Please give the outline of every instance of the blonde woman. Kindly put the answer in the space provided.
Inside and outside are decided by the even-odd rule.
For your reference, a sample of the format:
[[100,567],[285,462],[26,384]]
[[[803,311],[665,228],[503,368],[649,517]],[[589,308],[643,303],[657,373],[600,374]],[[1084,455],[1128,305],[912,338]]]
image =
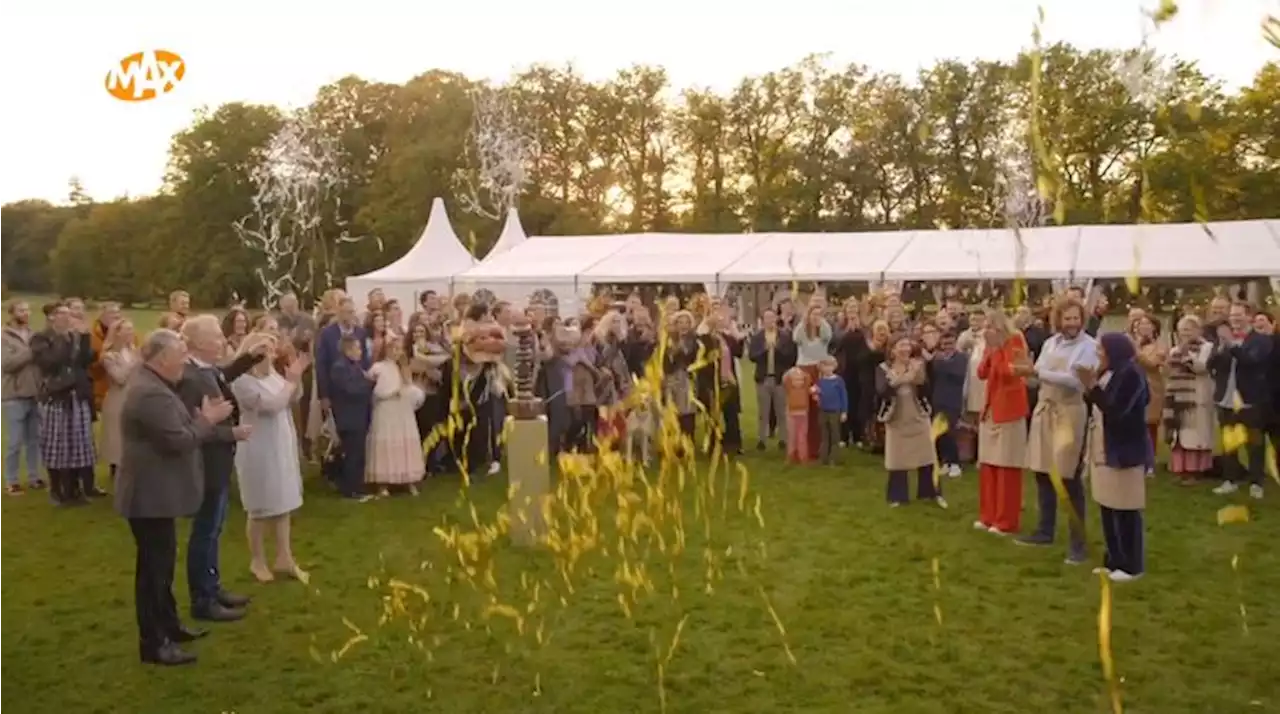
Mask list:
[[887,499],[891,508],[904,505],[910,502],[908,471],[917,470],[917,498],[934,501],[939,507],[946,508],[947,504],[934,477],[936,458],[932,436],[926,364],[914,355],[914,345],[908,336],[898,336],[892,342],[887,360],[880,366],[877,376],[876,390],[881,402],[878,418],[885,426],[885,443],[884,464],[888,472]]
[[[273,572],[305,581],[308,575],[298,567],[291,548],[291,513],[301,507],[303,498],[297,433],[292,414],[292,406],[301,396],[301,380],[310,360],[305,354],[297,357],[281,375],[275,368],[277,338],[269,333],[251,333],[240,343],[239,354],[245,354],[264,342],[267,346],[267,357],[233,382],[231,386],[241,411],[241,423],[253,427],[249,438],[239,444],[235,457],[237,479],[242,505],[248,516],[247,532],[250,554],[250,570],[259,583],[274,580]],[[276,548],[275,566],[268,569],[264,542],[268,531],[274,532]]]
[[1005,314],[994,308],[975,321],[983,328],[981,360],[972,373],[982,386],[983,403],[977,415],[979,476],[979,518],[974,524],[975,528],[999,535],[1008,535],[1019,532],[1022,506],[1022,471],[1026,465],[1028,436],[1026,422],[1029,405],[1026,378],[1031,370],[1029,354],[1023,334],[1011,325]]
[[108,387],[102,402],[100,417],[102,425],[101,455],[108,465],[113,482],[121,454],[121,411],[123,406],[125,386],[129,378],[141,362],[135,339],[134,325],[128,319],[117,319],[109,328],[103,342],[103,353],[100,360],[108,379]]
[[403,340],[387,339],[382,345],[381,359],[370,367],[370,377],[375,380],[373,391],[373,411],[368,440],[365,482],[378,486],[380,496],[387,496],[391,486],[406,486],[411,495],[417,495],[417,485],[425,476],[425,459],[415,413],[425,397],[422,389],[414,385]]

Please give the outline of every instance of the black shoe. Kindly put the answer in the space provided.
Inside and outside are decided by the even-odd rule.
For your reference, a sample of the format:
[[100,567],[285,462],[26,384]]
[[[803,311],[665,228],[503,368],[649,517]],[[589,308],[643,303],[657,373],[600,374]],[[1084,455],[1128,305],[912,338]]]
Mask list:
[[245,614],[243,610],[226,607],[219,603],[214,603],[206,606],[193,607],[192,612],[192,617],[198,620],[214,622],[230,622],[239,620],[243,618]]
[[195,629],[179,626],[178,630],[171,635],[172,642],[177,643],[187,643],[204,637],[210,633],[205,629]]
[[1052,545],[1053,541],[1053,537],[1038,533],[1027,536],[1018,538],[1014,542],[1019,545],[1038,547],[1046,547]]
[[45,481],[38,479],[34,480],[29,483],[29,488],[33,490],[41,490],[47,487]]
[[196,655],[185,651],[172,642],[167,642],[154,649],[142,648],[141,653],[141,662],[148,664],[154,664],[162,666],[177,666],[194,663],[197,659]]
[[765,451],[767,447],[765,441],[761,440],[757,442],[756,447],[757,451]]
[[218,603],[225,607],[235,609],[241,609],[247,606],[251,601],[251,597],[236,594],[223,590],[219,590],[216,597]]

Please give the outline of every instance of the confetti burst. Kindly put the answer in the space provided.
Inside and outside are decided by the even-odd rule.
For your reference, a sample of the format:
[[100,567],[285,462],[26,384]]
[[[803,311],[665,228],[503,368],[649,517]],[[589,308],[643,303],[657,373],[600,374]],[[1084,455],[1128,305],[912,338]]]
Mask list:
[[[787,661],[796,664],[783,621],[753,567],[767,558],[763,499],[751,490],[749,469],[742,462],[732,463],[719,449],[719,420],[711,417],[710,458],[705,462],[695,460],[694,443],[680,431],[679,416],[670,399],[662,370],[669,346],[662,315],[657,353],[621,403],[625,410],[660,404],[656,444],[659,457],[653,469],[628,459],[607,436],[597,440],[594,454],[559,454],[556,487],[542,503],[510,512],[506,504],[487,518],[471,501],[466,461],[457,504],[467,516],[455,523],[443,522],[432,530],[449,555],[445,561],[421,565],[414,577],[370,576],[369,587],[381,593],[383,609],[380,624],[404,627],[409,646],[429,659],[445,643],[444,632],[478,630],[505,642],[508,654],[522,647],[545,648],[554,637],[552,625],[558,618],[571,617],[580,591],[603,584],[613,588],[618,617],[631,621],[671,616],[675,621],[665,645],[651,629],[659,706],[668,706],[666,684],[678,645],[689,632],[684,593],[696,592],[712,598],[728,572],[754,588],[778,635]],[[546,527],[538,546],[550,570],[505,572],[497,557],[509,538],[511,521],[529,517],[529,508],[537,508]],[[428,442],[465,437],[465,420],[456,411]],[[701,352],[693,367],[718,369],[719,360]],[[366,636],[348,622],[354,636],[334,661]],[[464,399],[468,391],[455,384],[452,392]],[[543,686],[539,673],[534,686],[537,693]],[[495,664],[493,682],[501,681]]]
[[[363,241],[364,237],[351,235],[342,213],[342,195],[350,182],[348,163],[337,138],[328,133],[309,112],[295,112],[289,116],[268,143],[262,159],[250,174],[255,190],[251,212],[233,223],[232,228],[243,245],[261,256],[262,260],[255,273],[264,290],[266,305],[273,305],[280,296],[293,289],[310,295],[333,284],[342,245]],[[382,242],[374,237],[380,252]]]

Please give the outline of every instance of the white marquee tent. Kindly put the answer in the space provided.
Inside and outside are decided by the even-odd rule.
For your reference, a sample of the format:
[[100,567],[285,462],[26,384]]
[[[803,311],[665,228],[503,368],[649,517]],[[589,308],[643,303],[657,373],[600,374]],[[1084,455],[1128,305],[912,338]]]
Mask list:
[[764,233],[764,240],[722,270],[717,279],[723,284],[773,282],[786,282],[794,279],[824,282],[869,281],[880,279],[883,270],[906,245],[905,234],[898,232],[879,232],[853,235],[817,233]]
[[622,248],[590,266],[579,275],[580,281],[591,283],[703,283],[709,292],[716,293],[721,272],[762,243],[768,234],[655,234],[637,234]]
[[579,277],[592,265],[620,250],[637,237],[632,235],[603,235],[595,236],[533,237],[523,241],[516,247],[497,255],[490,255],[478,265],[456,276],[453,284],[455,290],[473,292],[482,288],[493,292],[498,298],[523,303],[537,290],[548,291],[556,297],[562,311],[576,310],[577,301],[590,295],[591,284],[580,282]]
[[434,198],[428,220],[418,241],[403,257],[384,267],[362,275],[349,277],[346,282],[346,289],[349,294],[361,297],[376,288],[381,288],[389,298],[397,299],[406,306],[406,313],[411,312],[420,292],[432,290],[443,293],[449,292],[454,277],[475,265],[475,259],[461,243],[451,225],[442,199]]
[[348,279],[348,290],[360,294],[376,286],[408,301],[420,290],[490,290],[500,298],[522,302],[539,289],[553,294],[564,309],[589,295],[593,284],[628,283],[704,283],[710,292],[721,294],[733,284],[787,283],[793,280],[831,282],[1006,280],[1078,280],[1121,279],[1133,275],[1146,279],[1280,277],[1280,221],[1243,221],[1202,224],[1103,225],[1029,228],[1016,232],[1006,229],[838,233],[684,234],[642,234],[527,238],[514,211],[509,214],[498,244],[477,266],[449,227],[442,203],[437,198],[422,238],[404,258],[376,272]]
[[1065,279],[1071,277],[1076,258],[1080,227],[1051,227],[1020,231],[1021,241],[1012,230],[996,229],[921,231],[911,233],[904,247],[883,269],[883,279],[887,281],[940,281],[960,279],[1012,280],[1019,277],[1032,280]]
[[1089,226],[1081,230],[1079,253],[1074,266],[1074,275],[1080,278],[1113,278],[1136,274],[1142,278],[1195,278],[1216,279],[1280,275],[1280,221],[1255,220],[1211,223]]

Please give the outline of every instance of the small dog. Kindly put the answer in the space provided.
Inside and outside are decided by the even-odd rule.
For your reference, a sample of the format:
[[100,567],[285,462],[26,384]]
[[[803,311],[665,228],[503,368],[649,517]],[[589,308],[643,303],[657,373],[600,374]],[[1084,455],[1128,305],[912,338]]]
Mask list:
[[647,467],[651,462],[652,450],[660,420],[656,399],[647,396],[642,402],[631,409],[626,415],[626,457],[630,460],[635,460],[638,450],[643,464]]

